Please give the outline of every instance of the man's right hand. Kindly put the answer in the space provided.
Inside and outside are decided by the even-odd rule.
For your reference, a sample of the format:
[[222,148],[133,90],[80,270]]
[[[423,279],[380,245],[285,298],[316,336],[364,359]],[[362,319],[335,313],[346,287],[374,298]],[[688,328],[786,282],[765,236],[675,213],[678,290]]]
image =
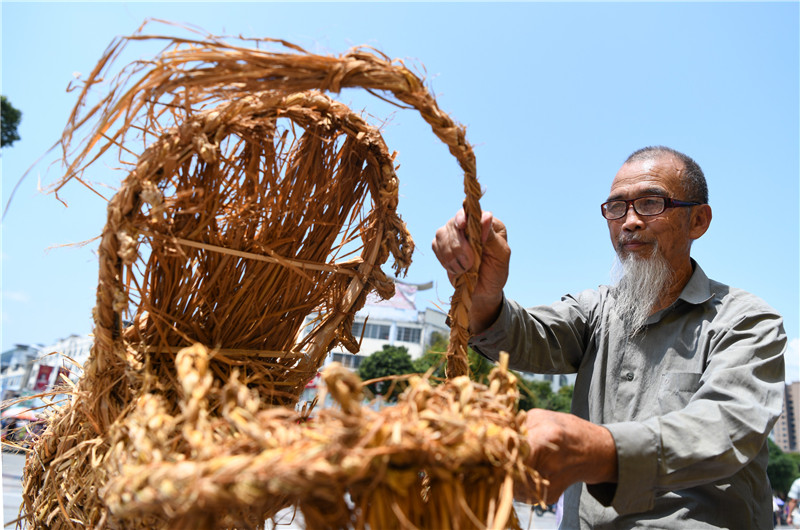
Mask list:
[[[510,250],[507,240],[506,226],[489,212],[483,212],[481,220],[483,249],[478,274],[478,281],[472,293],[472,307],[470,311],[470,329],[473,334],[480,333],[493,323],[500,311],[503,297],[503,289],[508,277]],[[454,285],[456,276],[470,270],[475,262],[475,257],[466,237],[466,215],[462,209],[456,215],[437,231],[432,244],[433,251],[447,272],[450,280]]]

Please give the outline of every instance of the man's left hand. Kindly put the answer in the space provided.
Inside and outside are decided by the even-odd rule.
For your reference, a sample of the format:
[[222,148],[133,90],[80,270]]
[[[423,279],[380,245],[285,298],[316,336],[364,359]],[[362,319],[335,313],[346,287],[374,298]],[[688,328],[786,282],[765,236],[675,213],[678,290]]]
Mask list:
[[[525,426],[531,451],[527,464],[549,481],[545,502],[549,504],[555,503],[567,487],[576,482],[584,482],[588,484],[617,482],[617,459],[616,448],[612,435],[606,428],[581,419],[574,415],[540,409],[533,409],[527,412]],[[518,483],[515,494],[521,500],[530,499],[531,495]]]

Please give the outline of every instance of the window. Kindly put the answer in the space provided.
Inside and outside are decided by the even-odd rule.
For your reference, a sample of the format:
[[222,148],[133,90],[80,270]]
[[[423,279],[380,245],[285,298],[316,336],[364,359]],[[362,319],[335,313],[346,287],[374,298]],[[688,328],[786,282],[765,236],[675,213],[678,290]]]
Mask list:
[[368,324],[364,327],[362,322],[354,322],[352,329],[352,333],[356,340],[360,339],[362,332],[362,328],[364,329],[363,338],[387,340],[389,339],[390,325]]
[[397,340],[402,342],[419,343],[420,341],[421,330],[419,328],[397,327]]
[[346,353],[332,353],[332,360],[339,363],[343,366],[354,370],[359,367],[364,357],[357,355]]

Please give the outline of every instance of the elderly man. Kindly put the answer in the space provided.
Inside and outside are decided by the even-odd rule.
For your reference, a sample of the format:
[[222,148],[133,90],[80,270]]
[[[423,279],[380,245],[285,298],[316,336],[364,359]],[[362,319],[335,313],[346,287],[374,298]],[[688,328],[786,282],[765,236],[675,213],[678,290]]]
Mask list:
[[[748,293],[709,279],[690,255],[691,244],[708,230],[712,216],[704,174],[692,158],[667,147],[649,147],[631,154],[614,178],[608,199],[601,206],[619,262],[620,276],[616,284],[567,296],[553,305],[526,309],[504,296],[510,253],[504,224],[486,212],[482,219],[483,253],[470,316],[471,346],[495,361],[501,351],[509,351],[512,368],[535,373],[577,373],[571,415],[535,409],[527,414],[528,437],[532,446],[531,465],[550,481],[547,502],[554,502],[564,492],[563,529],[682,528],[772,528],[771,490],[766,473],[768,455],[766,438],[782,409],[785,336],[781,317],[760,299]],[[436,232],[432,249],[452,279],[471,267],[474,258],[464,235],[465,215],[461,212]]]

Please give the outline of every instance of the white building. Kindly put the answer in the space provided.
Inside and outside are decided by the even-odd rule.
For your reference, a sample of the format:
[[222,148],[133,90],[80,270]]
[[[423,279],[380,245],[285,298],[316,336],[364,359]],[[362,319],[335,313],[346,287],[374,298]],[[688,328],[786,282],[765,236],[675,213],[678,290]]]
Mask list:
[[82,336],[73,334],[48,346],[39,348],[39,356],[34,362],[24,389],[32,393],[44,392],[63,382],[59,379],[62,374],[75,383],[82,373],[82,368],[89,356],[93,342],[92,336]]
[[432,334],[437,332],[449,336],[450,331],[445,322],[447,314],[429,308],[422,311],[417,310],[415,301],[417,292],[431,288],[433,283],[419,285],[396,282],[395,296],[389,300],[381,300],[375,293],[370,293],[364,306],[355,316],[352,333],[356,340],[361,342],[359,354],[352,354],[340,345],[333,349],[326,360],[326,364],[333,361],[355,370],[365,358],[382,349],[384,345],[406,347],[412,359],[421,357],[430,343]]
[[[363,360],[387,345],[406,347],[412,359],[417,359],[425,353],[431,342],[432,333],[440,333],[449,338],[450,329],[445,323],[447,315],[443,312],[428,308],[422,311],[416,310],[416,292],[432,288],[432,283],[420,285],[408,284],[396,281],[396,292],[391,300],[383,300],[373,294],[369,295],[364,307],[355,315],[353,327],[353,335],[360,344],[360,351],[356,354],[352,354],[339,344],[330,353],[324,363],[337,362],[353,370],[357,370]],[[576,374],[540,374],[522,373],[526,379],[549,382],[554,392],[563,386],[574,384]],[[311,400],[317,392],[318,376],[309,384],[299,402]]]
[[36,346],[24,345],[17,344],[14,348],[2,353],[0,357],[0,399],[4,400],[23,395],[24,387],[30,376],[33,365],[36,359],[41,355],[40,348]]

